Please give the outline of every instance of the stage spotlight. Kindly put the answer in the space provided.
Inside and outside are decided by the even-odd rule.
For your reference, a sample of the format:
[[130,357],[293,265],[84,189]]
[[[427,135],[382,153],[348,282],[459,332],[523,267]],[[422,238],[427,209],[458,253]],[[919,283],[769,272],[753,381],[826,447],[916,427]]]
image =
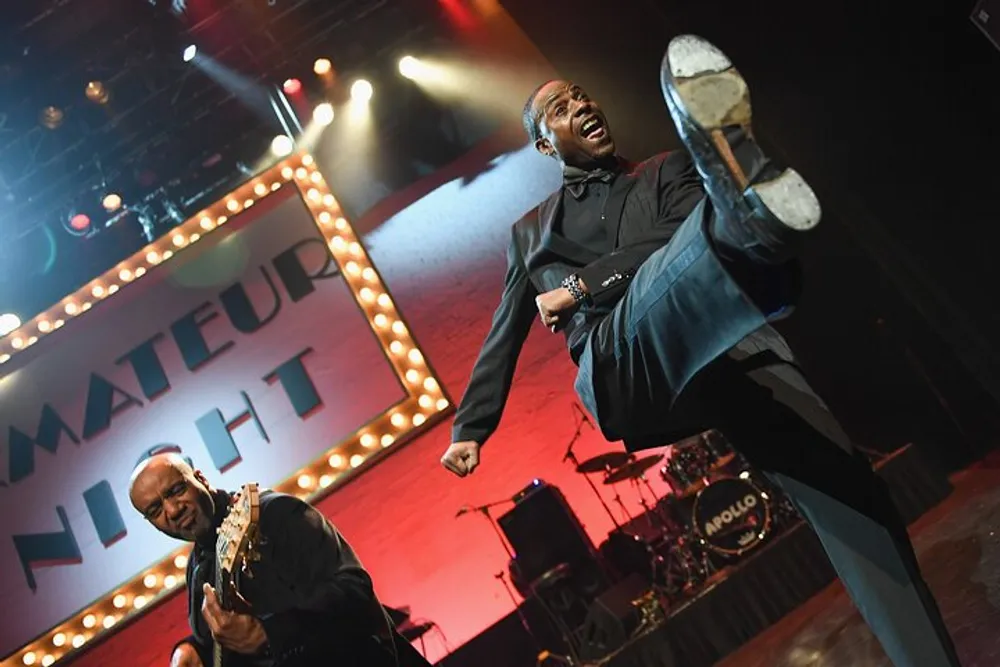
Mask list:
[[82,213],[70,214],[69,223],[70,228],[76,232],[85,232],[90,227],[91,221],[88,215]]
[[116,193],[108,193],[102,200],[103,207],[109,212],[113,212],[119,209],[122,204],[122,197]]
[[6,336],[21,326],[21,320],[17,315],[10,313],[3,314],[0,314],[0,337]]
[[313,110],[313,120],[320,126],[327,126],[331,124],[334,119],[334,107],[329,103],[321,103]]
[[373,95],[373,87],[371,83],[363,79],[359,79],[352,84],[350,91],[352,101],[363,103],[370,101]]
[[314,63],[314,72],[318,75],[323,76],[329,74],[332,70],[332,64],[330,60],[326,58],[319,58]]
[[420,69],[420,61],[412,56],[408,55],[401,58],[398,64],[398,68],[401,75],[409,79],[413,79],[417,76]]
[[109,100],[110,95],[105,85],[100,81],[90,81],[85,88],[85,96],[91,101],[97,104],[106,104]]
[[294,144],[291,138],[285,135],[278,135],[271,141],[271,150],[274,155],[278,157],[284,157],[292,153],[294,149]]
[[301,81],[296,78],[291,78],[286,80],[283,84],[283,88],[284,92],[288,95],[293,95],[297,94],[301,91],[302,87]]
[[194,59],[197,54],[197,47],[194,45],[190,45],[183,51],[183,58],[184,62],[190,62]]

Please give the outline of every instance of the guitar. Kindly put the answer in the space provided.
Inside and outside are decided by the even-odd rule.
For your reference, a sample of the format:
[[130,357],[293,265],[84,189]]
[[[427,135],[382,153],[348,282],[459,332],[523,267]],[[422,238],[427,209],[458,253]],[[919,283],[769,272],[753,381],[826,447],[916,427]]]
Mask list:
[[[221,608],[232,611],[244,611],[237,595],[240,574],[245,573],[250,577],[249,565],[258,558],[256,550],[260,509],[260,497],[258,484],[254,482],[243,485],[238,493],[217,533],[216,552],[215,589]],[[224,667],[224,649],[217,641],[214,645],[213,667]]]

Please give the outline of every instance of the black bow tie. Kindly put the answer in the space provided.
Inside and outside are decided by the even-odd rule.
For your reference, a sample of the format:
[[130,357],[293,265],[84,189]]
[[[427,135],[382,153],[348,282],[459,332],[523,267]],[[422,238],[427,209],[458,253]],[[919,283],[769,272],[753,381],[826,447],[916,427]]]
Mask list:
[[564,184],[566,188],[574,197],[578,199],[582,197],[586,191],[588,185],[593,182],[611,183],[614,178],[618,173],[618,169],[597,169],[590,171],[574,170],[570,173],[568,169],[564,174]]

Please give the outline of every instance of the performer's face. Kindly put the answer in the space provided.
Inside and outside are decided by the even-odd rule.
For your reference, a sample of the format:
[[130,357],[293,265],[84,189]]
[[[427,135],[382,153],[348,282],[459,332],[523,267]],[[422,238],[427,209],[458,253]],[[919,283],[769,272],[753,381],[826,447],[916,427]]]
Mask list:
[[188,541],[195,541],[207,535],[213,530],[214,500],[210,486],[202,473],[194,470],[178,459],[154,457],[134,477],[130,494],[134,507],[160,531],[177,539]]
[[614,154],[615,146],[610,127],[600,107],[577,85],[563,81],[553,81],[542,88],[535,97],[532,104],[542,135],[535,145],[541,153],[558,158],[568,165],[584,167]]

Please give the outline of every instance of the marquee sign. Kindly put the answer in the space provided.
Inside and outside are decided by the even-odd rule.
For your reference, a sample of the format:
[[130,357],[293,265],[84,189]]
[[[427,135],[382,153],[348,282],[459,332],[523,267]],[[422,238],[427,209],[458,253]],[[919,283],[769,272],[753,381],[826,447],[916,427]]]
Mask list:
[[132,467],[146,451],[161,446],[177,449],[222,488],[236,488],[248,480],[313,500],[374,462],[381,452],[438,420],[451,406],[365,251],[309,155],[287,158],[0,341],[0,588],[7,612],[0,633],[0,666],[51,665],[168,596],[182,585],[188,547],[157,533],[128,505],[127,484]]

